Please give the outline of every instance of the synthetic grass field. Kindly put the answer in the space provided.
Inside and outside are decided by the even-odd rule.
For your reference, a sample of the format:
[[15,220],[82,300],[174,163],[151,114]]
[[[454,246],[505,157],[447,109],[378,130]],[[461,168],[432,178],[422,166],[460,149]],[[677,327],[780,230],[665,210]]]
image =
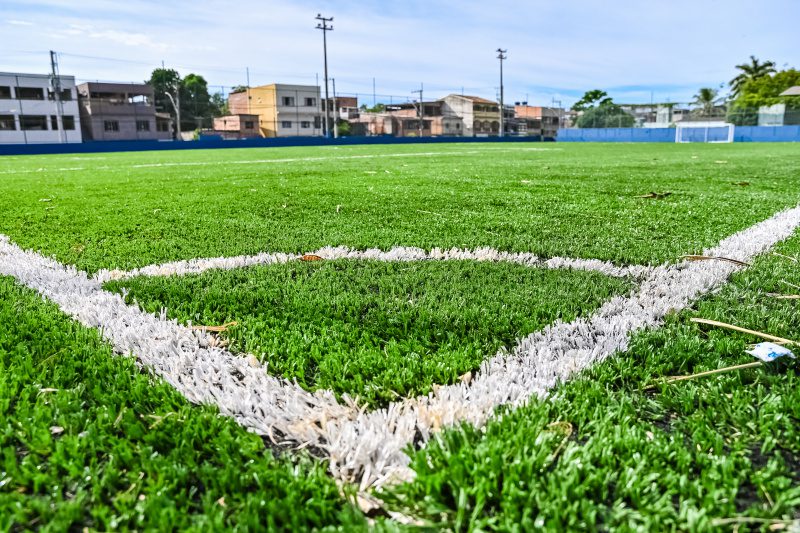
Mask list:
[[[643,391],[656,379],[752,361],[744,351],[752,336],[696,326],[688,320],[697,315],[800,341],[800,301],[773,297],[800,293],[800,237],[796,234],[747,268],[685,310],[666,314],[664,325],[633,333],[628,349],[590,367],[517,410],[504,408],[481,429],[467,423],[433,433],[426,445],[416,438],[407,448],[416,479],[371,491],[330,475],[325,450],[256,436],[210,405],[192,405],[163,380],[127,357],[118,357],[96,329],[83,327],[11,276],[0,278],[0,528],[200,528],[405,528],[404,522],[457,530],[673,529],[768,528],[800,519],[800,396],[795,368],[749,369]],[[332,245],[355,249],[406,247],[529,252],[543,258],[598,259],[620,266],[673,264],[800,202],[800,147],[793,145],[626,145],[506,143],[229,150],[0,158],[0,233],[19,246],[93,274],[182,260],[268,253],[304,254]],[[613,297],[634,294],[641,279],[587,271],[465,259],[441,261],[380,261],[342,258],[268,264],[174,276],[137,276],[104,282],[104,289],[122,294],[128,304],[188,324],[238,323],[214,337],[234,354],[252,354],[269,374],[288,378],[307,391],[331,390],[340,401],[368,411],[473,378],[482,363],[547,325],[592,315]],[[356,504],[358,492],[380,496],[383,506],[365,515]]]

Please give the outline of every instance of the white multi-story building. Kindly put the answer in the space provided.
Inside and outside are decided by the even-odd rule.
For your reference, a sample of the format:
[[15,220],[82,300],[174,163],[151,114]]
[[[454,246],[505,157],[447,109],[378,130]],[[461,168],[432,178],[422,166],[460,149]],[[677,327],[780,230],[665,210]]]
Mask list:
[[74,76],[60,76],[61,93],[57,96],[50,75],[7,73],[0,72],[0,144],[69,143],[78,143],[82,141],[79,111]]

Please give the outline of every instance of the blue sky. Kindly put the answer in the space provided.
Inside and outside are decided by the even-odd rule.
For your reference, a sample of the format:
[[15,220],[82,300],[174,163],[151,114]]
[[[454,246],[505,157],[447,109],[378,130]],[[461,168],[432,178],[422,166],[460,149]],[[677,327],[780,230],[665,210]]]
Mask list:
[[798,39],[800,0],[596,0],[526,1],[492,0],[325,1],[287,0],[188,1],[4,0],[0,5],[0,71],[45,72],[49,69],[48,49],[59,51],[62,74],[74,74],[79,80],[142,81],[163,60],[166,66],[203,75],[212,87],[245,84],[248,66],[252,85],[276,82],[314,84],[317,76],[322,79],[322,39],[313,19],[318,12],[334,17],[334,31],[329,34],[329,68],[339,93],[357,94],[371,104],[373,76],[379,100],[410,98],[423,82],[426,99],[461,91],[495,99],[500,80],[495,48],[509,49],[505,70],[506,100],[550,104],[554,98],[570,105],[588,89],[603,88],[619,102],[690,101],[700,86],[718,87],[735,75],[734,65],[746,61],[751,54],[784,66],[800,67]]

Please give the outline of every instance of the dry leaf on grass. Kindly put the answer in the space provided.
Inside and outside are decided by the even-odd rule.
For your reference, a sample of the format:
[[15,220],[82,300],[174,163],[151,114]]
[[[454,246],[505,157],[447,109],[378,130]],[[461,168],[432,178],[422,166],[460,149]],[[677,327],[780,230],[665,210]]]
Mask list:
[[197,325],[193,325],[191,329],[218,333],[227,331],[228,328],[238,325],[238,321],[232,321],[221,325],[215,326]]
[[312,261],[322,261],[323,259],[322,257],[317,255],[311,254],[306,254],[302,256],[301,255],[300,260],[303,261],[309,262]]
[[652,199],[662,199],[667,197],[673,193],[670,191],[666,191],[661,193],[655,192],[651,192],[644,195],[639,195],[635,198]]

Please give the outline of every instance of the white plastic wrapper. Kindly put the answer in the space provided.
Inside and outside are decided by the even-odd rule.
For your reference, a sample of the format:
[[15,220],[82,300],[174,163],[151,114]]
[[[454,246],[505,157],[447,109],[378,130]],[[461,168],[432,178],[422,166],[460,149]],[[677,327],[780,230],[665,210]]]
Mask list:
[[794,360],[795,356],[791,350],[783,346],[769,342],[758,343],[752,350],[747,350],[746,352],[765,362],[771,362],[783,356],[788,356]]

